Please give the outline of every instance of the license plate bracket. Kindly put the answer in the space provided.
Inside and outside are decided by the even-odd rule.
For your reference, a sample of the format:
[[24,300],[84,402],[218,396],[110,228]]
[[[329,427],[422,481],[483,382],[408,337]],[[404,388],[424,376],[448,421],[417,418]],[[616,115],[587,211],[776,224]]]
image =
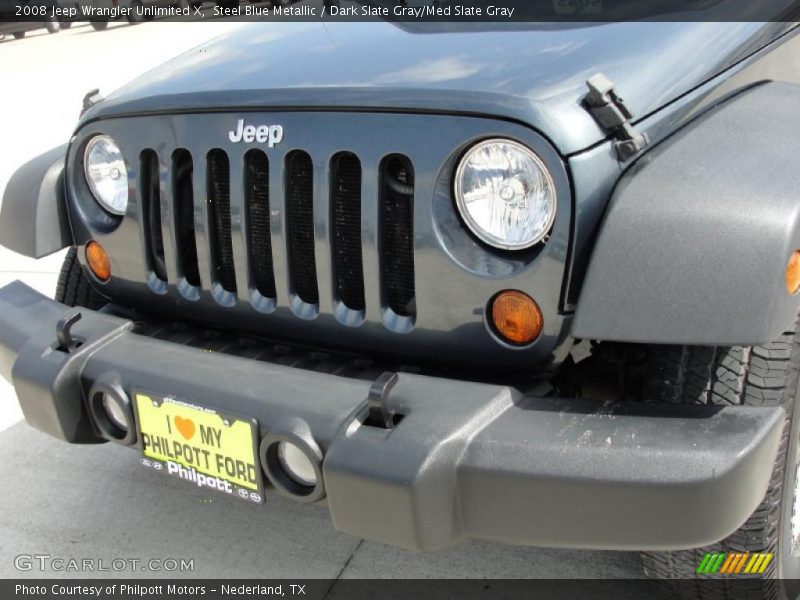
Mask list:
[[258,428],[255,419],[225,413],[178,398],[141,390],[133,390],[139,446],[142,453],[141,463],[145,466],[189,482],[204,490],[209,489],[253,503],[264,503],[264,485],[258,453]]

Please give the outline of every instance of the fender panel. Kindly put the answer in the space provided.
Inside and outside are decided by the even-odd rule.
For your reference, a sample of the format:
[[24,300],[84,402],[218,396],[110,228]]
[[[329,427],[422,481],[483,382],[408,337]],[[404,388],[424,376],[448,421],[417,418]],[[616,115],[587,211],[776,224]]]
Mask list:
[[66,144],[40,155],[22,166],[11,177],[6,187],[0,209],[0,244],[16,252],[32,258],[40,258],[72,245],[72,236],[66,212],[63,172],[67,148]]
[[800,244],[800,86],[783,83],[764,83],[711,110],[637,161],[622,177],[611,198],[580,295],[572,330],[575,337],[630,342],[716,345],[746,345],[766,343],[790,326],[797,314],[799,297],[790,295],[785,288],[785,269],[791,254]]

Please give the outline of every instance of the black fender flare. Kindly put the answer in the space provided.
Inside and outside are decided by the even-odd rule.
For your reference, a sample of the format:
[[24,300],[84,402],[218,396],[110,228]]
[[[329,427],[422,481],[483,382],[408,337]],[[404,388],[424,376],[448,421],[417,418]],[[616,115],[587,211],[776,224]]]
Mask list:
[[18,253],[33,258],[41,258],[73,244],[67,213],[64,177],[64,168],[67,149],[66,144],[40,155],[21,166],[11,177],[5,189],[0,210],[0,244]]
[[636,161],[622,176],[611,197],[580,294],[572,329],[575,338],[650,343],[713,345],[750,345],[768,342],[790,327],[797,315],[800,296],[786,291],[786,268],[792,253],[800,248],[800,86],[770,81],[749,89],[710,110]]

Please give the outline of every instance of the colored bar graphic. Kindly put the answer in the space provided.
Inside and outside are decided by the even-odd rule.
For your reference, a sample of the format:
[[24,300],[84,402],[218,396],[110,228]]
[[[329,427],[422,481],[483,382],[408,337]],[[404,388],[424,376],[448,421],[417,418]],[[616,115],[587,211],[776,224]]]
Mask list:
[[739,560],[736,565],[736,570],[731,572],[740,573],[743,567],[749,556],[749,554],[741,554]]
[[725,574],[737,573],[746,557],[746,555],[740,553],[736,553],[734,560],[727,571],[725,571]]
[[757,554],[753,554],[747,562],[747,564],[743,571],[743,573],[747,574],[751,573],[752,569],[752,568],[757,561],[759,557],[759,555]]
[[725,553],[720,553],[714,564],[712,568],[711,573],[716,573],[720,568],[723,563],[723,561],[725,558]]
[[757,557],[755,561],[755,562],[750,570],[750,572],[754,573],[758,573],[762,563],[764,562],[766,555],[762,554],[758,555],[754,555]]
[[773,559],[773,555],[772,553],[768,553],[763,556],[765,557],[763,562],[760,566],[758,572],[758,573],[762,573],[766,570],[767,566],[771,561]]
[[735,570],[742,556],[740,553],[733,553],[730,555],[731,559],[730,562],[722,569],[720,571],[721,574],[727,574],[735,572]]
[[720,570],[721,573],[727,573],[731,567],[733,562],[736,560],[738,555],[734,554],[729,554],[727,557]]
[[711,559],[712,554],[706,553],[703,559],[695,572],[699,574],[707,572],[707,566]]
[[773,553],[706,553],[696,570],[696,574],[716,574],[716,573],[728,575],[733,574],[763,574],[773,558]]

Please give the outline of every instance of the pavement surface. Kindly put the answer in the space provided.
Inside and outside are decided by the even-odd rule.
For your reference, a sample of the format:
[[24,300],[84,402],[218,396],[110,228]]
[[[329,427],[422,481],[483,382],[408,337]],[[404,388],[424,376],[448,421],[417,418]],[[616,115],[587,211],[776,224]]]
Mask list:
[[[116,558],[145,560],[173,558],[192,560],[195,570],[168,574],[187,577],[296,578],[593,578],[625,579],[641,577],[641,563],[636,553],[598,552],[526,548],[477,543],[431,554],[414,553],[350,537],[334,530],[324,507],[299,505],[272,494],[261,507],[200,492],[191,486],[139,466],[136,453],[115,445],[71,446],[57,441],[25,425],[12,386],[0,379],[0,568],[0,578],[86,576],[160,577],[164,572],[133,570],[84,574],[45,570],[18,571],[13,557],[23,554],[48,554],[54,557],[103,559],[107,564]],[[14,170],[29,158],[69,140],[85,93],[95,87],[105,94],[170,57],[241,25],[218,20],[211,23],[150,23],[134,26],[114,22],[106,31],[96,32],[85,24],[74,24],[70,30],[50,35],[43,30],[29,33],[24,40],[0,40],[0,115],[0,193]],[[63,252],[35,262],[0,247],[0,287],[18,278],[52,297]],[[611,588],[608,598],[627,595]]]

